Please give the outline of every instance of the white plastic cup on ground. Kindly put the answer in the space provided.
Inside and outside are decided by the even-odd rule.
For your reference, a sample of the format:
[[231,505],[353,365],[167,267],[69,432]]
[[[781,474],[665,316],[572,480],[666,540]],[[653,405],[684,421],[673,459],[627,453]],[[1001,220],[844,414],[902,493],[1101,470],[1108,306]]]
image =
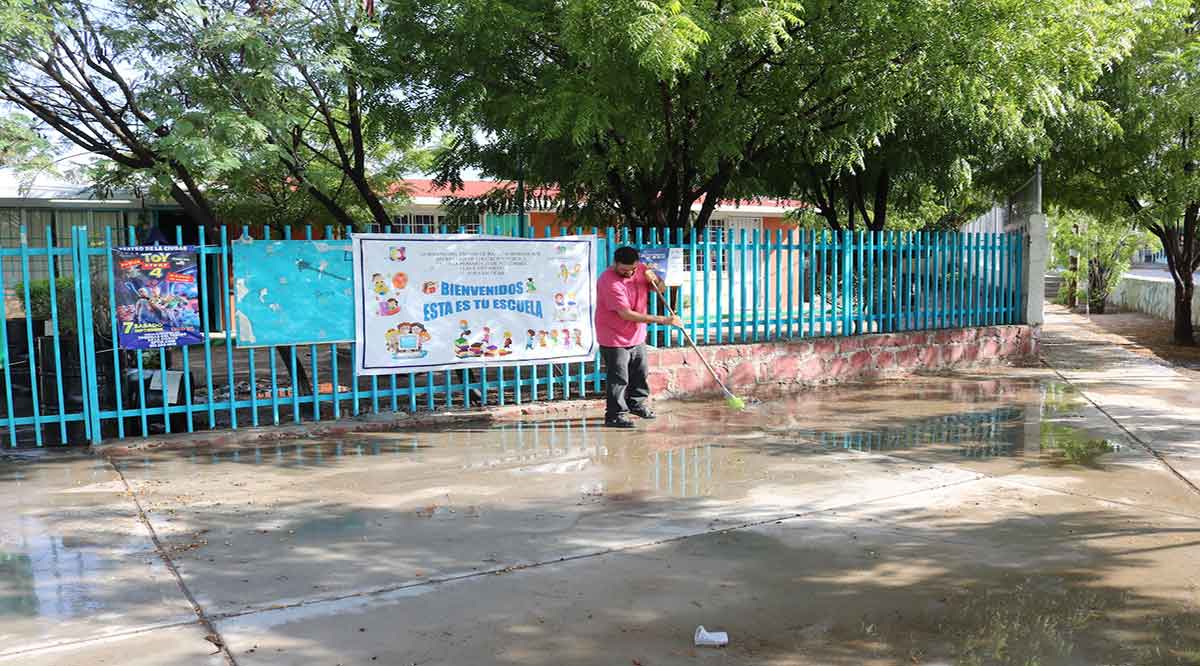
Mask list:
[[725,647],[728,643],[728,636],[727,632],[710,632],[702,625],[697,627],[694,637],[694,644],[698,647]]

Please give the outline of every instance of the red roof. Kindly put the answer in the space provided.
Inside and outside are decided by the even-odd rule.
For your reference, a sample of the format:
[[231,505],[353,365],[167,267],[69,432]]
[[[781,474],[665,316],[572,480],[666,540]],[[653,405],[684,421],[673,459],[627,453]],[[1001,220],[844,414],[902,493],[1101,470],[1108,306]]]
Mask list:
[[[400,183],[397,183],[389,193],[393,193],[400,187],[405,187],[411,197],[446,197],[473,198],[481,196],[498,187],[509,189],[515,188],[515,183],[508,181],[478,180],[464,180],[462,189],[451,191],[450,187],[436,187],[431,179],[406,179]],[[735,207],[739,205],[768,206],[788,209],[793,208],[808,207],[806,203],[800,200],[759,197],[739,200],[721,200],[720,205],[724,207]],[[556,194],[557,189],[545,188],[540,193],[548,195]],[[704,201],[702,196],[698,203]]]

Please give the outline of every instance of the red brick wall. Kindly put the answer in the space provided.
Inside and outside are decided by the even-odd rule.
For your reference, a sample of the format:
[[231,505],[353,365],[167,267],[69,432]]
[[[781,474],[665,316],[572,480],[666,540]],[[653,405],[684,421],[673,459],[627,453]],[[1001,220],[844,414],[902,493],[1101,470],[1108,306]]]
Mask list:
[[[1036,354],[1039,329],[1020,325],[937,331],[871,335],[843,338],[822,338],[805,341],[702,347],[702,351],[729,387],[767,393],[798,386],[838,383],[898,376],[917,371],[934,371],[1002,364],[1031,357]],[[650,383],[654,395],[674,397],[709,394],[721,391],[694,352],[687,348],[652,349]]]

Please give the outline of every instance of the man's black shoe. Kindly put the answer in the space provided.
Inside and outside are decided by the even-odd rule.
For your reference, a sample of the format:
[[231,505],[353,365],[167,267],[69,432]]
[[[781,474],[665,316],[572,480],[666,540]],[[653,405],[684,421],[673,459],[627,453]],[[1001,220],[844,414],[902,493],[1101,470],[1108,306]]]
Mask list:
[[630,413],[643,419],[656,419],[656,414],[652,411],[645,408],[635,409],[630,410]]
[[612,418],[606,418],[605,423],[605,427],[624,428],[635,428],[635,424],[627,418],[622,415]]

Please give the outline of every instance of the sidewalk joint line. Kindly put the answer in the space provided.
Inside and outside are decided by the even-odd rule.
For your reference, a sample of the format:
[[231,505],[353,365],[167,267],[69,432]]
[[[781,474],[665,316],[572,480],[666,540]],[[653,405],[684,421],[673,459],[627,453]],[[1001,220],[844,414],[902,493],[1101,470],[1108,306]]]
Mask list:
[[215,645],[222,654],[229,666],[238,666],[237,660],[207,614],[191,592],[172,559],[162,544],[140,501],[120,468],[110,458],[106,460],[119,477],[128,495],[137,509],[139,520],[147,530],[157,553],[171,573],[185,598],[191,607],[208,636],[215,637],[218,642]]

